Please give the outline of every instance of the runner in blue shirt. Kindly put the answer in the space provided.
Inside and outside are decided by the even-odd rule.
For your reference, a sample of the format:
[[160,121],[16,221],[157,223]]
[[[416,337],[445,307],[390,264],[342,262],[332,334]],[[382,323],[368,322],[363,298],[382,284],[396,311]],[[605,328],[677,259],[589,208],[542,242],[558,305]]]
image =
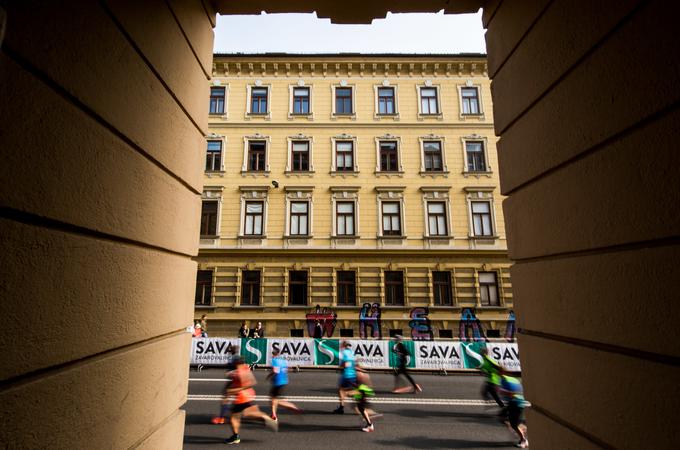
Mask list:
[[354,353],[349,342],[343,341],[341,345],[341,349],[339,357],[340,361],[341,376],[339,380],[339,389],[338,387],[339,401],[340,405],[333,412],[337,414],[344,414],[344,399],[357,387],[357,377],[355,365],[355,358]]
[[279,349],[274,349],[272,353],[273,357],[272,362],[272,371],[267,377],[271,379],[272,385],[270,393],[271,399],[271,407],[272,411],[271,418],[276,421],[278,420],[277,413],[277,408],[279,405],[286,408],[299,413],[303,411],[293,403],[281,398],[283,390],[288,383],[288,365],[287,361],[279,356]]

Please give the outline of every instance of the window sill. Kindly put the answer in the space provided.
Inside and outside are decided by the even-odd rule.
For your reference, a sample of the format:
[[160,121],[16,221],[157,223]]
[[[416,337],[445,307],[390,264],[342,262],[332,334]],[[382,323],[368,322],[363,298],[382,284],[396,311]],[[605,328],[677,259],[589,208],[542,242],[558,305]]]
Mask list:
[[289,113],[288,115],[288,119],[290,120],[301,119],[305,118],[303,119],[313,120],[315,114],[311,113],[298,113],[300,114],[293,113]]
[[310,305],[286,305],[282,307],[284,308],[291,309],[307,309],[311,307]]
[[330,116],[331,120],[343,119],[356,120],[356,113],[334,113]]
[[219,306],[215,305],[211,304],[212,305],[199,305],[195,304],[194,308],[197,309],[215,309]]
[[270,170],[260,171],[256,171],[242,170],[241,173],[242,176],[251,176],[258,177],[256,176],[268,177],[270,174]]
[[215,170],[213,171],[206,171],[205,170],[204,175],[209,178],[216,176],[220,177],[224,177],[225,173],[225,171],[223,170]]
[[418,120],[443,120],[443,115],[442,113],[432,114],[425,114],[419,113],[418,116]]
[[266,308],[262,305],[246,305],[238,304],[240,305],[235,305],[231,308],[236,309],[249,309],[251,310],[260,309],[264,310]]
[[303,239],[308,240],[306,239],[311,239],[314,237],[311,235],[284,235],[283,237],[287,239]]
[[219,237],[219,235],[200,235],[200,239],[211,240],[218,239]]
[[359,235],[335,235],[330,237],[333,239],[355,239],[359,238]]
[[472,113],[462,113],[458,116],[463,120],[469,118],[483,119],[485,118],[485,114],[483,113],[476,113],[478,114]]
[[492,171],[463,171],[462,173],[465,178],[472,176],[479,178],[483,176],[490,178],[492,177],[493,173]]
[[332,176],[339,176],[343,177],[348,176],[356,177],[358,176],[360,172],[358,171],[334,171],[332,170],[328,173]]
[[228,117],[228,115],[226,113],[222,112],[220,113],[209,113],[209,118],[214,118],[227,119]]
[[444,177],[446,178],[451,173],[447,170],[435,171],[425,171],[422,170],[418,173],[422,176],[440,177]]
[[332,307],[336,309],[355,309],[359,307],[359,305],[348,305],[345,304],[341,305],[333,305]]
[[407,238],[407,236],[403,235],[376,235],[377,239],[388,240],[403,240]]
[[297,171],[287,170],[283,173],[287,176],[309,176],[309,177],[313,176],[315,172],[314,170],[304,171]]
[[399,113],[387,114],[381,114],[377,113],[379,114],[374,114],[374,118],[375,120],[388,119],[398,120],[401,118],[400,117]]
[[477,305],[476,308],[481,310],[488,311],[499,311],[508,310],[511,308],[505,307],[507,306],[485,305]]
[[479,236],[474,235],[470,235],[469,234],[468,239],[475,240],[489,240],[491,241],[496,240],[500,238],[501,237],[497,235]]
[[427,307],[431,310],[444,310],[448,311],[455,310],[461,310],[461,307],[458,305],[431,305]]
[[423,239],[432,240],[449,240],[454,238],[453,235],[438,235],[432,236],[428,235],[424,235],[423,238]]
[[407,305],[388,305],[384,304],[386,305],[381,305],[381,309],[394,310],[403,309],[407,307]]
[[405,172],[403,171],[379,171],[377,170],[373,173],[378,177],[382,176],[389,177],[403,177]]

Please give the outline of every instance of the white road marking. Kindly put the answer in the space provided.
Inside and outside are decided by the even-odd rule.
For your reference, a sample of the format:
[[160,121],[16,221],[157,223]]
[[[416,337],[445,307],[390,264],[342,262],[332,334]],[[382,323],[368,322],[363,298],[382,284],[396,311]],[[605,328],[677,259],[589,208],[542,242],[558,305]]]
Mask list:
[[[473,399],[457,399],[423,398],[419,397],[413,398],[405,398],[375,397],[370,399],[370,402],[376,404],[398,404],[456,406],[481,406],[494,405],[495,401],[489,401]],[[306,403],[337,403],[338,399],[337,396],[286,396],[285,398],[291,402]],[[222,401],[225,397],[221,395],[196,395],[190,394],[187,399],[190,401]],[[260,402],[270,402],[270,397],[259,395],[255,397],[255,401]]]

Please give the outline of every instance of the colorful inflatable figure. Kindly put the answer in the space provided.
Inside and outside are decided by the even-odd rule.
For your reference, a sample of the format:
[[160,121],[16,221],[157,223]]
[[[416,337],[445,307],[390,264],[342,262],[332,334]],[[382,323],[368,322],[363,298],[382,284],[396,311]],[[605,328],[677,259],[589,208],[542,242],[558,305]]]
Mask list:
[[461,311],[460,328],[459,336],[461,341],[484,341],[489,342],[485,335],[481,322],[477,319],[473,309],[471,308],[465,308]]
[[505,338],[508,342],[514,342],[515,340],[516,329],[515,320],[515,316],[514,311],[511,310],[509,313],[508,319],[506,327]]
[[337,323],[337,314],[334,312],[324,307],[323,309],[317,304],[313,312],[306,314],[308,333],[310,337],[315,337],[317,325],[317,321],[320,325],[321,329],[321,338],[325,335],[328,339],[332,337]]
[[[371,338],[382,339],[381,324],[381,306],[377,303],[364,303],[359,315],[359,324],[360,328],[359,330],[360,338],[365,339],[370,337]],[[370,334],[369,330],[370,327]]]

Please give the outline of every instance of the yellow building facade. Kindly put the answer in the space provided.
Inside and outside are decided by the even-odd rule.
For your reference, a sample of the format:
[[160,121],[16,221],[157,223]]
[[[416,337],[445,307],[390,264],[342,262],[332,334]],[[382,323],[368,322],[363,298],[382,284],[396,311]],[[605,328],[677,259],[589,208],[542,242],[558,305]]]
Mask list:
[[515,337],[511,285],[498,174],[490,88],[485,55],[219,55],[214,55],[204,181],[195,317],[207,314],[209,336],[236,336],[241,323],[263,322],[267,336],[312,336],[322,328],[324,335],[338,337],[388,336],[395,334],[424,338]]

